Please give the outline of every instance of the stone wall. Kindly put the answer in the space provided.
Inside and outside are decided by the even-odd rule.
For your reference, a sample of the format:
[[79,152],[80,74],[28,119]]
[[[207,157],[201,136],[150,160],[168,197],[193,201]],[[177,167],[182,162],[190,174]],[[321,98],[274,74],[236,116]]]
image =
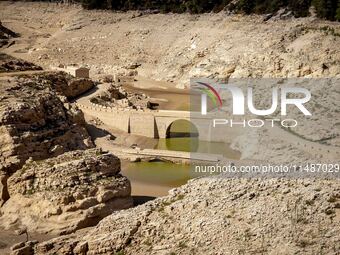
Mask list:
[[212,132],[211,119],[206,117],[199,116],[195,116],[191,113],[187,111],[170,111],[162,110],[156,111],[130,110],[118,107],[109,107],[97,104],[91,102],[90,106],[79,103],[77,103],[77,106],[84,111],[89,114],[100,119],[105,124],[128,133],[154,138],[166,138],[167,132],[168,129],[173,122],[177,120],[187,120],[193,123],[197,128],[199,132],[199,136],[201,140],[222,142],[222,141],[230,143],[233,137],[240,134],[240,128],[229,128],[227,132],[223,131],[223,133],[216,133]]

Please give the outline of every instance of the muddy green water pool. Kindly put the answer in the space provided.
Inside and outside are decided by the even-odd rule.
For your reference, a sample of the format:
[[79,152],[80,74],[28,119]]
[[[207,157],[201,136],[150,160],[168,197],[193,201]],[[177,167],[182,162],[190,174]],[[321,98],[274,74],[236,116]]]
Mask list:
[[[190,179],[204,175],[201,173],[195,173],[190,164],[178,164],[167,162],[156,161],[152,162],[135,162],[137,163],[127,162],[123,162],[123,174],[128,177],[132,184],[132,190],[134,195],[143,195],[154,196],[165,195],[169,189],[183,185]],[[237,159],[240,157],[240,153],[231,149],[229,144],[222,143],[201,141],[196,138],[182,137],[178,138],[159,139],[158,143],[155,147],[156,149],[169,150],[193,152],[197,152],[213,154],[221,154],[232,159]]]

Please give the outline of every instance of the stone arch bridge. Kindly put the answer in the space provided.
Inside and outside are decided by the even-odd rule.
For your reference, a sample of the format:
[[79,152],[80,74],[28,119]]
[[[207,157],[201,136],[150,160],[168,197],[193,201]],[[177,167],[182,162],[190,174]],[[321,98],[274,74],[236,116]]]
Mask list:
[[111,127],[116,128],[125,132],[137,135],[153,138],[166,138],[170,127],[176,120],[186,120],[192,123],[197,129],[199,138],[202,140],[210,140],[212,124],[211,119],[204,116],[198,113],[197,114],[187,111],[170,111],[166,110],[150,111],[124,110],[120,110],[113,108],[105,107],[97,104],[85,105],[77,103],[77,106],[91,116],[99,118],[103,123]]
[[[96,104],[91,103],[87,104],[76,103],[79,108],[89,115],[97,118],[110,127],[118,129],[128,133],[153,138],[167,138],[167,132],[173,122],[177,120],[188,120],[196,127],[200,140],[232,143],[234,138],[244,133],[246,129],[235,127],[220,130],[212,127],[212,122],[211,117],[203,116],[199,113],[195,113],[187,111],[169,111],[165,110],[151,111],[121,110],[114,108],[110,108]],[[317,155],[323,154],[324,159],[332,159],[339,158],[340,152],[339,147],[327,145],[311,141],[306,140],[282,129],[276,126],[268,129],[267,135],[276,137],[287,143],[295,146],[304,151]]]

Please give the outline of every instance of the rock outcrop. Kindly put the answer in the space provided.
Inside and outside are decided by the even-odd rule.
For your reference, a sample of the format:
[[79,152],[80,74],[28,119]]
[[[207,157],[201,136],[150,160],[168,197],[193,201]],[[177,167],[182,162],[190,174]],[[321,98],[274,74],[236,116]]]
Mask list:
[[58,93],[65,96],[69,99],[76,97],[88,91],[94,87],[95,83],[91,79],[81,78],[76,78],[64,72],[48,72],[40,74],[36,74],[30,78],[40,82],[42,81],[47,83]]
[[8,40],[12,38],[16,38],[19,37],[19,34],[18,34],[4,26],[3,27],[1,20],[0,22],[0,48],[8,44]]
[[0,38],[12,38],[10,37],[14,38],[19,37],[19,35],[13,31],[2,25],[2,23],[0,20]]
[[9,196],[7,188],[7,181],[8,177],[4,172],[0,172],[0,208],[4,202],[9,198]]
[[57,156],[67,151],[93,147],[93,144],[85,128],[85,121],[82,112],[75,106],[69,103],[65,96],[56,93],[53,86],[57,86],[53,82],[47,79],[42,79],[42,73],[38,76],[26,75],[15,77],[3,77],[0,81],[0,206],[8,199],[7,185],[6,181],[9,176],[22,166],[27,159],[31,158],[35,160],[39,160]]
[[16,244],[11,247],[11,255],[26,255],[33,254],[34,252],[34,245],[38,242],[35,240],[33,241],[21,242]]
[[44,80],[37,81],[29,78],[18,78],[5,80],[1,80],[0,117],[0,138],[1,142],[0,153],[0,171],[11,173],[22,166],[25,161],[31,157],[35,160],[38,160],[59,155],[66,151],[77,149],[85,149],[93,145],[85,128],[85,123],[82,112],[76,107],[68,103],[66,99],[57,95],[52,89]]
[[112,154],[104,153],[96,149],[68,152],[57,157],[39,161],[28,160],[23,167],[11,176],[7,182],[10,199],[1,208],[0,226],[15,229],[25,227],[30,231],[45,233],[62,234],[70,233],[78,229],[95,225],[103,218],[117,210],[128,208],[132,206],[131,189],[129,180],[120,174],[120,160]]
[[136,109],[140,110],[153,109],[151,110],[158,108],[158,103],[152,103],[150,97],[143,93],[137,92],[130,92],[125,89],[121,84],[111,84],[110,88],[106,91],[90,99],[92,103],[93,103],[102,105],[113,108]]
[[31,71],[43,70],[41,69],[43,68],[39,66],[27,61],[20,59],[15,58],[4,53],[0,53],[0,73],[9,72]]
[[115,213],[105,218],[94,228],[84,235],[72,235],[61,237],[39,244],[35,250],[35,254],[114,254],[118,252],[125,254],[255,254],[317,254],[321,252],[325,254],[334,254],[340,249],[339,245],[340,227],[339,219],[340,209],[340,190],[337,180],[322,180],[302,179],[298,180],[282,179],[236,179],[220,178],[204,178],[191,181],[186,185],[170,191],[170,195],[147,203],[141,206]]

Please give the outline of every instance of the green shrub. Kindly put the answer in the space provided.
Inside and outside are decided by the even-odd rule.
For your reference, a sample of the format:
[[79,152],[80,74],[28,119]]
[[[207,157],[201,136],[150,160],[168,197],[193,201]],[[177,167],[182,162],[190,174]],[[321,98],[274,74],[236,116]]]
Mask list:
[[337,11],[340,7],[340,1],[338,0],[313,0],[311,4],[315,7],[318,17],[323,18],[330,20],[339,20],[339,18],[337,14],[338,11]]
[[338,21],[340,21],[340,0],[338,2],[336,14],[335,19]]

